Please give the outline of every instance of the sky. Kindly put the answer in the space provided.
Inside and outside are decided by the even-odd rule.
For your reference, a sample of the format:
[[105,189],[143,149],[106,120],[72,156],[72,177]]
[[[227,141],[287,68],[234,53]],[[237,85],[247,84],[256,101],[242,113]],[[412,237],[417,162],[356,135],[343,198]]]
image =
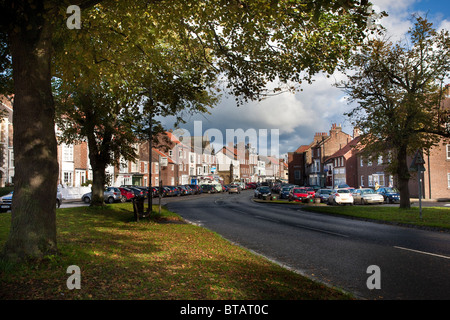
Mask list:
[[[257,102],[250,102],[241,106],[237,107],[233,97],[223,97],[220,103],[210,110],[211,114],[194,115],[183,118],[187,123],[181,126],[187,134],[193,136],[200,133],[215,137],[213,143],[217,148],[228,142],[226,136],[227,128],[229,133],[237,133],[239,129],[245,133],[258,133],[256,150],[263,155],[274,154],[281,158],[303,145],[311,143],[316,132],[328,132],[333,124],[341,125],[344,132],[352,135],[353,129],[349,119],[344,113],[351,111],[354,106],[348,104],[342,91],[332,85],[337,81],[345,79],[342,74],[335,73],[332,77],[328,78],[323,75],[316,76],[313,83],[309,85],[302,85],[303,91],[296,93],[286,93]],[[401,40],[413,24],[411,17],[415,13],[419,13],[422,17],[426,16],[436,30],[445,29],[450,31],[450,4],[445,0],[372,0],[373,8],[380,11],[386,11],[389,15],[380,21],[393,41]],[[173,118],[160,119],[167,129],[173,128]]]

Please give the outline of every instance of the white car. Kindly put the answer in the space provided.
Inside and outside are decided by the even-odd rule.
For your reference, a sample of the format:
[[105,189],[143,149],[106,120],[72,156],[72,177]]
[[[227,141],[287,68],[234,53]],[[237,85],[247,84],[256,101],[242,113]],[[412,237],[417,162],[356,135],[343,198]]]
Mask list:
[[353,196],[350,190],[346,188],[341,188],[343,189],[334,189],[330,195],[328,199],[327,205],[328,204],[349,204],[353,205],[354,201]]
[[353,194],[354,202],[354,203],[363,204],[380,204],[384,203],[384,199],[383,195],[380,194],[370,188],[359,188],[361,189],[356,189]]

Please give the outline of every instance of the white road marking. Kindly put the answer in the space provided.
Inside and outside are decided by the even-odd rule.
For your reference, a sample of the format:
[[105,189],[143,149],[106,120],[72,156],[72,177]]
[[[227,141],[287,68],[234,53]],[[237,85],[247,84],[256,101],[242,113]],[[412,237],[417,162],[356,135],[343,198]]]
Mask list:
[[394,246],[394,248],[405,250],[418,253],[434,256],[446,259],[450,259],[450,257],[442,255],[426,252],[412,249],[408,248],[401,247],[397,246]]

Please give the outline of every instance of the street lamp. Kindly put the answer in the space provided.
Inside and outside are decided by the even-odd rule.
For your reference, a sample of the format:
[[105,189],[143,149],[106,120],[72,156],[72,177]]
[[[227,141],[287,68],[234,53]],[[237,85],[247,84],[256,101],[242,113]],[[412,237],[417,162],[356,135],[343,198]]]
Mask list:
[[149,172],[149,181],[148,202],[148,206],[147,213],[150,215],[152,211],[152,198],[153,200],[152,193],[152,114],[153,104],[152,89],[150,85],[149,90],[149,104],[150,102],[149,109],[149,142],[149,164],[148,168]]

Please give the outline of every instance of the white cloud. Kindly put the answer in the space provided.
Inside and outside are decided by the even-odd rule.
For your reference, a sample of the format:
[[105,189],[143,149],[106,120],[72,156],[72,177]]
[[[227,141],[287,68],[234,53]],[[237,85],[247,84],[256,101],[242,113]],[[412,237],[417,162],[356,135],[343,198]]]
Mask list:
[[439,30],[449,30],[450,32],[450,20],[443,20],[437,28]]
[[[350,111],[352,106],[348,105],[345,95],[341,90],[333,86],[334,82],[344,79],[343,75],[337,73],[330,78],[320,75],[316,76],[312,85],[302,84],[302,91],[295,94],[286,93],[266,99],[260,102],[253,102],[237,107],[233,98],[223,98],[222,102],[215,108],[211,110],[211,115],[199,115],[191,116],[183,127],[192,132],[194,121],[202,120],[203,132],[212,127],[221,131],[225,137],[225,129],[241,129],[245,130],[252,129],[279,129],[280,137],[280,153],[296,150],[300,145],[309,144],[312,140],[316,132],[328,132],[333,123],[342,124],[343,131],[351,134],[352,130],[349,120],[343,113]],[[381,24],[385,27],[393,42],[401,40],[413,24],[412,15],[414,8],[421,1],[415,0],[372,0],[373,5],[386,12],[390,15],[381,20]],[[450,20],[442,20],[442,14],[435,27],[450,29]],[[165,119],[166,124],[169,129],[174,120]],[[433,18],[437,17],[438,13],[433,13]]]

